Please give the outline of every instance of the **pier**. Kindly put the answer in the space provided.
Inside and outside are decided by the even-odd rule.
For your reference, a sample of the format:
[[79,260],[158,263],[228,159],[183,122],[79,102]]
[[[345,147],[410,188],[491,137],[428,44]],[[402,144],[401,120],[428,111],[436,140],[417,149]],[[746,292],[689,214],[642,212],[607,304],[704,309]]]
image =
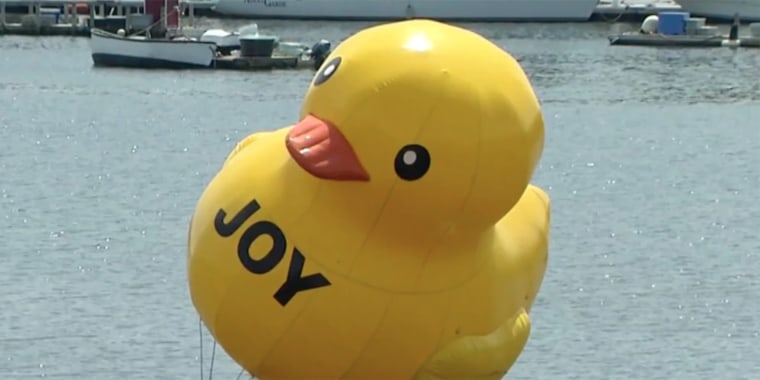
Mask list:
[[[96,28],[108,31],[115,32],[119,29],[128,29],[128,17],[133,14],[140,14],[144,12],[144,2],[140,0],[45,0],[23,1],[8,1],[0,0],[0,35],[72,36],[78,36],[89,37],[91,28]],[[189,26],[193,24],[198,5],[207,12],[210,2],[201,0],[186,0],[180,2],[180,15],[184,18],[189,19]]]
[[[95,28],[115,32],[120,29],[128,29],[128,15],[144,13],[144,1],[140,0],[45,0],[17,1],[0,0],[0,34],[31,35],[55,35],[88,36],[90,29]],[[648,16],[664,12],[680,11],[682,7],[671,0],[601,0],[590,17],[589,22],[640,22]],[[216,0],[180,0],[180,17],[188,20],[187,25],[193,25],[196,15],[218,16],[211,10]]]
[[298,57],[278,56],[266,57],[241,57],[237,55],[232,56],[223,56],[215,58],[213,68],[223,70],[248,71],[257,71],[279,69],[315,69],[315,62],[301,59]]

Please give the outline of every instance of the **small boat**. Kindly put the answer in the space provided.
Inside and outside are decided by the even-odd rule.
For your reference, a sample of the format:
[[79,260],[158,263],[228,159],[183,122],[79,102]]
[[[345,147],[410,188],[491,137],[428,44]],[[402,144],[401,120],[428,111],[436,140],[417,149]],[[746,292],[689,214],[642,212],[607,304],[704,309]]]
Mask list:
[[217,52],[216,43],[189,38],[183,33],[180,15],[181,11],[180,0],[145,0],[144,4],[145,14],[129,14],[129,33],[123,29],[119,29],[116,34],[97,28],[92,28],[90,43],[92,60],[95,66],[108,66],[142,68],[172,68],[176,69],[195,68],[212,68]]
[[314,67],[318,67],[329,53],[330,45],[328,41],[322,40],[310,48],[303,44],[291,42],[280,42],[277,36],[259,34],[257,23],[250,24],[235,32],[231,32],[220,29],[203,30],[192,28],[183,28],[178,16],[179,0],[146,0],[146,14],[129,14],[128,25],[129,33],[123,29],[113,33],[97,28],[91,29],[90,43],[92,60],[95,66],[180,69],[208,68],[257,69],[280,67],[299,67],[303,63],[309,63]]
[[95,66],[108,66],[112,67],[178,69],[211,68],[244,70],[274,68],[298,68],[305,65],[317,69],[324,61],[331,51],[331,43],[326,40],[321,40],[311,46],[296,42],[280,42],[278,37],[250,33],[253,28],[257,28],[255,24],[238,32],[231,32],[220,29],[210,29],[198,34],[198,38],[181,35],[173,37],[154,37],[139,35],[126,36],[122,29],[116,34],[98,29],[92,29],[90,42],[92,58]]
[[102,30],[93,28],[91,32],[90,46],[92,59],[95,66],[127,67],[138,68],[171,68],[176,69],[199,68],[209,68],[213,66],[217,51],[217,47],[215,43],[179,37],[171,38],[152,38],[140,35],[126,36],[121,33],[115,34]]

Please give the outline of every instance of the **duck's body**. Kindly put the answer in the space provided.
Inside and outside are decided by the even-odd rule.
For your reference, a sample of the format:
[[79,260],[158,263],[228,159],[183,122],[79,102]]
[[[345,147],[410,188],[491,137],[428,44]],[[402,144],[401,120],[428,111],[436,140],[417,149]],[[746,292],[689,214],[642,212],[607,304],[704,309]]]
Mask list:
[[[239,145],[226,165],[243,165],[247,162],[267,162],[270,169],[244,171],[232,169],[220,173],[203,196],[203,202],[230,204],[227,221],[251,200],[242,196],[233,204],[227,191],[228,182],[269,183],[272,192],[261,189],[255,198],[261,207],[249,221],[271,221],[280,227],[288,241],[287,253],[282,263],[264,276],[252,276],[249,285],[211,296],[215,298],[270,300],[287,277],[292,250],[297,247],[305,259],[303,276],[319,272],[330,281],[329,291],[304,291],[283,307],[275,302],[258,302],[236,312],[218,310],[215,325],[208,326],[216,335],[237,337],[226,350],[246,352],[249,359],[240,363],[264,380],[303,378],[336,379],[366,379],[369,372],[378,379],[469,379],[500,378],[513,363],[527,339],[530,326],[527,313],[537,292],[546,266],[549,218],[548,198],[542,190],[530,185],[515,207],[491,229],[485,230],[473,241],[453,227],[438,237],[430,236],[418,240],[414,231],[408,230],[404,240],[381,242],[384,231],[373,231],[370,226],[337,223],[340,219],[325,220],[324,216],[373,206],[365,200],[347,194],[334,194],[340,199],[331,199],[320,187],[328,185],[299,170],[283,145],[268,140],[283,141],[287,128],[271,133],[251,135]],[[210,262],[197,261],[198,276],[235,272],[240,266],[239,257],[232,252],[217,252]],[[194,226],[212,226],[215,214],[195,214]],[[270,248],[270,243],[254,244],[250,257],[263,257]],[[262,326],[266,335],[255,328],[241,330],[240,326]],[[335,236],[341,236],[341,247],[335,245]],[[224,238],[219,237],[218,246],[225,246]],[[494,298],[512,302],[491,303]],[[290,361],[295,352],[299,360]],[[419,249],[430,251],[420,256]]]
[[[225,350],[248,371],[262,379],[496,379],[503,376],[519,355],[528,337],[530,325],[528,314],[546,270],[550,204],[545,192],[527,183],[543,146],[542,122],[537,101],[518,65],[504,53],[465,31],[427,21],[397,23],[384,33],[359,34],[346,41],[330,56],[311,86],[299,125],[248,137],[238,145],[202,195],[191,223],[189,269],[191,293],[196,309]],[[473,48],[495,64],[475,68],[475,75],[447,49],[436,50],[437,43]],[[401,53],[409,67],[384,67],[374,56],[382,57],[395,46],[393,41],[406,42]],[[477,84],[488,76],[502,79],[504,88]],[[390,46],[371,46],[365,39],[380,36]],[[376,65],[386,72],[367,70]]]

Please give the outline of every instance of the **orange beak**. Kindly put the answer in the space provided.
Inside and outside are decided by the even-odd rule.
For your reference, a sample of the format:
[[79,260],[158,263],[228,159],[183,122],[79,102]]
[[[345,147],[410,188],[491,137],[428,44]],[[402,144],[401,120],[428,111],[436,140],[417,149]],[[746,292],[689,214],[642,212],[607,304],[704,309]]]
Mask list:
[[369,181],[369,175],[363,167],[350,144],[342,133],[334,126],[329,123],[311,115],[308,115],[291,129],[286,138],[286,146],[294,161],[303,169],[317,178],[333,180],[354,181]]

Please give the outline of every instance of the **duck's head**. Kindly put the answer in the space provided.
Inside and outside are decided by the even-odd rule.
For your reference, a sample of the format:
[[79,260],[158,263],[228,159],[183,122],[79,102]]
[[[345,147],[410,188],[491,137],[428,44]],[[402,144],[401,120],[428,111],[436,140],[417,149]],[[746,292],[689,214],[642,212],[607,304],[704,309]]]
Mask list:
[[[413,20],[386,24],[363,30],[344,41],[330,54],[315,76],[305,97],[300,122],[290,130],[286,142],[289,152],[299,167],[314,176],[330,182],[332,190],[347,186],[384,202],[401,202],[407,211],[406,217],[421,222],[441,223],[482,227],[495,223],[516,203],[528,184],[543,148],[544,132],[539,103],[525,74],[516,60],[500,48],[478,34],[453,26],[426,20]],[[354,186],[343,181],[356,181]]]

